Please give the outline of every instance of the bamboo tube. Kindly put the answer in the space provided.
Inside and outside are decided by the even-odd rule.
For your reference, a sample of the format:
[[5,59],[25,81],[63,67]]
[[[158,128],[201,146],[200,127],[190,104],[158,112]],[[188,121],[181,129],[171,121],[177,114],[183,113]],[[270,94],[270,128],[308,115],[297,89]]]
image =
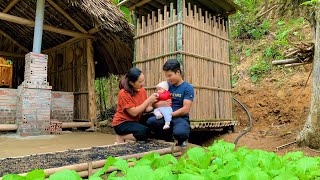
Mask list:
[[[222,111],[221,114],[224,116],[221,118],[225,118],[225,111],[226,113],[225,106],[225,96],[224,98],[225,93],[223,92],[221,92],[221,105],[220,103]],[[221,77],[220,75],[221,80],[222,88],[225,88],[225,77],[224,73],[225,71],[225,67],[221,65],[220,64],[221,73]],[[224,59],[224,42],[221,38],[220,40],[220,46],[222,46],[221,51],[221,58],[224,62],[225,57]],[[221,23],[220,34],[222,37],[223,33],[224,25],[224,21],[225,20],[221,19]]]
[[[189,52],[194,53],[195,42],[194,39],[194,34],[193,29],[189,28],[189,36],[188,34],[189,42]],[[188,58],[190,66],[190,83],[193,84],[194,84],[194,75],[195,77],[194,68],[194,58],[190,56],[188,56]],[[190,18],[189,19],[189,23],[193,24],[194,20],[194,11],[193,11],[191,3],[188,3],[188,9]],[[195,95],[194,106],[194,113],[193,118],[196,119],[197,117],[197,96],[196,87],[194,90]]]
[[285,64],[284,67],[291,67],[303,65],[313,63],[311,62],[306,62],[302,63],[297,63]]
[[[81,164],[77,164],[60,167],[56,168],[44,169],[44,173],[45,172],[47,176],[51,176],[50,175],[65,169],[72,170],[74,170],[81,173],[82,177],[84,177],[90,173],[88,171],[89,167],[89,163],[79,163]],[[126,160],[132,158],[134,158],[139,159],[145,155],[149,154],[153,152],[155,153],[159,153],[161,155],[168,154],[172,153],[171,154],[177,153],[182,150],[182,148],[177,146],[173,147],[171,147],[153,151],[140,153],[135,154],[131,155],[121,156],[116,158],[121,158]],[[97,161],[90,162],[92,163],[92,172],[93,172],[97,171],[95,170],[104,166],[106,162],[106,160],[99,160]],[[109,167],[107,171],[105,172],[111,172],[117,170],[117,169],[113,167]],[[28,173],[21,173],[23,174],[18,174],[24,176]],[[0,176],[0,180],[2,179]]]
[[[72,128],[87,127],[91,127],[91,123],[89,122],[63,122],[62,124],[62,128]],[[18,129],[18,125],[14,124],[0,124],[0,131],[13,131]]]
[[[82,177],[89,177],[90,175],[89,176],[89,171],[82,171],[77,173]],[[112,166],[108,168],[105,173],[110,173],[114,171],[119,171],[119,169]],[[182,152],[178,151],[179,152],[174,152],[172,155],[175,157],[181,156],[182,154]],[[92,174],[93,174],[98,171],[102,169],[103,168],[97,168],[92,170]],[[134,166],[136,164],[133,162],[129,162],[128,165],[129,168]],[[161,155],[163,155],[162,153]]]
[[[163,80],[166,80],[161,78],[162,69],[158,68],[160,67],[160,64],[161,58],[157,58],[157,60],[155,62],[155,70],[154,77],[155,75],[155,80],[157,83]],[[157,37],[157,42],[159,42],[155,44],[157,44],[156,52],[155,56],[161,55],[160,51],[161,47],[161,31],[160,31],[156,33]],[[161,28],[161,21],[160,14],[161,16],[161,11],[162,10],[158,9],[156,22],[156,26],[157,28]]]
[[[226,98],[225,100],[225,92],[220,92],[221,96],[221,101],[220,103],[222,111],[221,114],[222,114],[222,118],[225,118],[226,114],[225,107],[226,103],[225,102]],[[225,67],[221,65],[220,64],[221,78],[220,76],[221,80],[222,88],[225,88]],[[221,38],[220,40],[221,57],[222,61],[225,61],[224,50],[224,44],[225,44],[223,40]],[[220,35],[223,36],[224,22],[224,20],[221,20],[221,22]]]
[[[151,42],[157,42],[157,43],[153,43],[154,46],[151,46],[152,50],[152,57],[155,57],[157,53],[157,51],[156,53],[159,44],[158,43],[159,42],[157,36],[158,36],[158,32],[157,32],[152,35],[152,39]],[[152,73],[150,74],[152,77],[153,85],[155,86],[157,82],[156,77],[156,73],[155,75],[156,69],[155,65],[158,60],[159,59],[155,59],[155,60],[151,62],[153,63],[151,64],[152,70],[151,68]],[[156,29],[157,29],[157,25],[155,13],[153,10],[152,15],[153,31]]]
[[91,123],[89,122],[63,122],[62,124],[62,128],[71,128],[86,127],[91,127]]
[[[218,93],[219,93],[219,102],[220,114],[220,118],[223,118],[224,114],[223,107],[223,94],[220,90]],[[220,87],[223,87],[223,78],[222,71],[223,69],[220,64],[219,67],[219,81]],[[217,52],[219,52],[219,59],[223,59],[222,56],[221,45],[222,47],[222,41],[219,37],[219,49],[221,49]],[[221,21],[221,17],[218,17],[219,27],[219,34],[221,37],[221,30],[222,26]]]
[[[214,110],[215,118],[219,118],[218,100],[217,92],[215,89],[213,93],[214,101]],[[217,87],[217,63],[213,63],[213,86],[216,87]],[[212,37],[212,48],[213,50],[212,55],[213,59],[217,59],[216,52],[217,52],[216,43],[217,43],[216,41],[217,37]],[[213,16],[211,21],[212,23],[212,30],[213,34],[217,35],[216,32],[216,18],[217,17]]]
[[272,65],[277,65],[288,64],[295,63],[299,62],[299,60],[295,58],[293,59],[288,59],[282,60],[272,61]]
[[0,131],[13,131],[18,129],[18,126],[15,124],[0,124]]
[[[82,178],[91,176],[89,175],[89,171],[81,171],[77,173],[82,177]],[[105,173],[110,173],[114,171],[118,171],[120,169],[111,166],[111,167],[108,168]],[[97,168],[92,170],[92,174],[91,175],[98,171],[102,169],[103,168]],[[136,164],[133,162],[129,162],[128,165],[128,167],[132,167]]]
[[[169,29],[165,29],[165,39],[164,37],[165,42],[164,53],[167,53],[165,54],[169,53],[168,48],[169,50],[169,41],[170,43],[168,32],[169,34]],[[165,6],[164,11],[164,21],[166,26],[169,22],[169,12],[167,10],[168,8],[169,7]],[[166,61],[165,59],[164,62]]]
[[[140,61],[140,57],[139,59],[141,51],[139,47],[140,47],[140,38],[136,38],[135,41],[136,50],[135,51],[135,55],[134,59],[136,63],[137,62]],[[136,36],[140,36],[140,19],[138,15],[136,14],[135,13],[136,22],[137,20],[136,24],[136,28],[135,33],[136,31]],[[139,65],[136,64],[137,67],[140,68]]]

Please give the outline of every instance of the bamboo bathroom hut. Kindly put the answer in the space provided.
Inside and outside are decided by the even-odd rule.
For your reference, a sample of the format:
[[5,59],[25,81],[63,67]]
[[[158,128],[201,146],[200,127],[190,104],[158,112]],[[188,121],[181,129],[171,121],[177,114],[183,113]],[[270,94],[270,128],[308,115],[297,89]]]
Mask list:
[[[74,121],[92,121],[96,118],[95,95],[95,88],[94,79],[98,77],[107,76],[111,73],[114,74],[123,74],[132,66],[133,54],[133,28],[125,19],[121,11],[110,0],[46,0],[45,5],[41,54],[48,54],[48,81],[51,86],[53,91],[73,92],[74,98]],[[13,61],[13,80],[12,84],[13,88],[17,88],[24,79],[25,55],[32,51],[36,12],[36,0],[2,0],[0,4],[0,56],[9,59]]]
[[192,84],[195,90],[195,97],[190,114],[191,129],[205,129],[227,127],[237,125],[237,121],[233,119],[232,112],[231,81],[230,83],[231,71],[231,64],[229,60],[230,54],[229,23],[228,16],[236,12],[239,8],[232,0],[177,0],[173,1],[167,0],[122,0],[119,5],[128,7],[131,10],[135,10],[135,41],[134,64],[145,73],[146,88],[149,94],[155,91],[155,85],[165,79],[162,70],[163,65],[169,58],[175,58],[182,64],[184,80]]

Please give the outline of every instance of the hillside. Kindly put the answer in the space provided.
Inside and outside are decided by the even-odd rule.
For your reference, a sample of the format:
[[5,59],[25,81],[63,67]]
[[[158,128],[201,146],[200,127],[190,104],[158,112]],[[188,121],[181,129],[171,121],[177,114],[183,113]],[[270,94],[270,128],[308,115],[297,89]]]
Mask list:
[[[281,66],[272,66],[271,62],[275,60],[286,59],[285,55],[285,51],[293,47],[293,44],[304,42],[312,42],[311,26],[308,20],[307,12],[311,10],[306,7],[300,6],[296,9],[297,14],[292,13],[292,6],[287,6],[285,10],[277,8],[275,8],[267,13],[261,18],[253,19],[261,14],[265,5],[263,2],[255,1],[239,1],[245,9],[231,18],[232,43],[231,50],[231,58],[233,66],[233,96],[245,105],[251,114],[253,121],[253,127],[251,131],[239,140],[238,145],[244,145],[254,149],[257,148],[270,151],[276,151],[277,147],[294,141],[298,134],[302,129],[305,123],[309,111],[312,81],[308,78],[312,70],[312,64],[288,68]],[[230,134],[219,134],[213,138],[208,138],[200,144],[207,145],[211,144],[213,140],[220,139],[225,139],[226,141],[233,142],[243,128],[239,126],[238,133]],[[279,150],[278,154],[283,154],[288,151],[303,150],[307,155],[316,156],[320,155],[320,153],[305,147],[301,148],[294,144]],[[243,123],[248,124],[248,118],[244,110],[234,102],[234,117]],[[249,2],[254,2],[257,4],[249,4]],[[272,3],[269,7],[273,7]]]

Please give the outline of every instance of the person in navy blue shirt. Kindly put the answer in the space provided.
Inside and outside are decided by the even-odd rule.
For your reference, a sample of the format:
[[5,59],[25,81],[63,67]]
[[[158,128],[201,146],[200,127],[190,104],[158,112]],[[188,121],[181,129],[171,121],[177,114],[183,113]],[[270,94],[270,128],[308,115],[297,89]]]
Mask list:
[[[194,90],[191,84],[188,83],[183,80],[182,75],[180,64],[176,59],[169,59],[163,66],[163,70],[168,81],[169,89],[170,94],[171,92],[172,104],[172,110],[173,108],[171,125],[169,130],[165,131],[163,127],[165,123],[164,119],[158,119],[154,116],[149,117],[146,123],[147,125],[156,135],[164,137],[171,137],[171,139],[173,134],[174,139],[178,141],[178,145],[184,147],[186,146],[186,141],[189,137],[190,131],[190,127],[189,114],[192,104],[194,97]],[[159,103],[167,103],[168,106],[171,103],[169,99],[168,101],[162,101],[155,104],[155,108],[163,106],[164,105]]]

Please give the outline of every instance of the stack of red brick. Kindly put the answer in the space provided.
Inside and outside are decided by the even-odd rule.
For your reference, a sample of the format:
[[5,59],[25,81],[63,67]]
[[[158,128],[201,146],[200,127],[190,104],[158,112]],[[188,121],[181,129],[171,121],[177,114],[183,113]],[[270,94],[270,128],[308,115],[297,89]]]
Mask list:
[[50,114],[51,100],[52,96],[51,91],[52,87],[48,85],[47,78],[47,62],[48,56],[43,54],[30,53],[26,55],[25,62],[25,77],[24,81],[18,88],[18,100],[16,118],[16,123],[18,124],[18,128],[17,133],[22,136],[26,136],[43,135],[49,134],[48,130],[50,126]]
[[54,135],[56,135],[61,134],[62,130],[62,122],[57,121],[53,120],[53,122],[51,119],[50,124],[50,126],[48,130],[49,134]]

